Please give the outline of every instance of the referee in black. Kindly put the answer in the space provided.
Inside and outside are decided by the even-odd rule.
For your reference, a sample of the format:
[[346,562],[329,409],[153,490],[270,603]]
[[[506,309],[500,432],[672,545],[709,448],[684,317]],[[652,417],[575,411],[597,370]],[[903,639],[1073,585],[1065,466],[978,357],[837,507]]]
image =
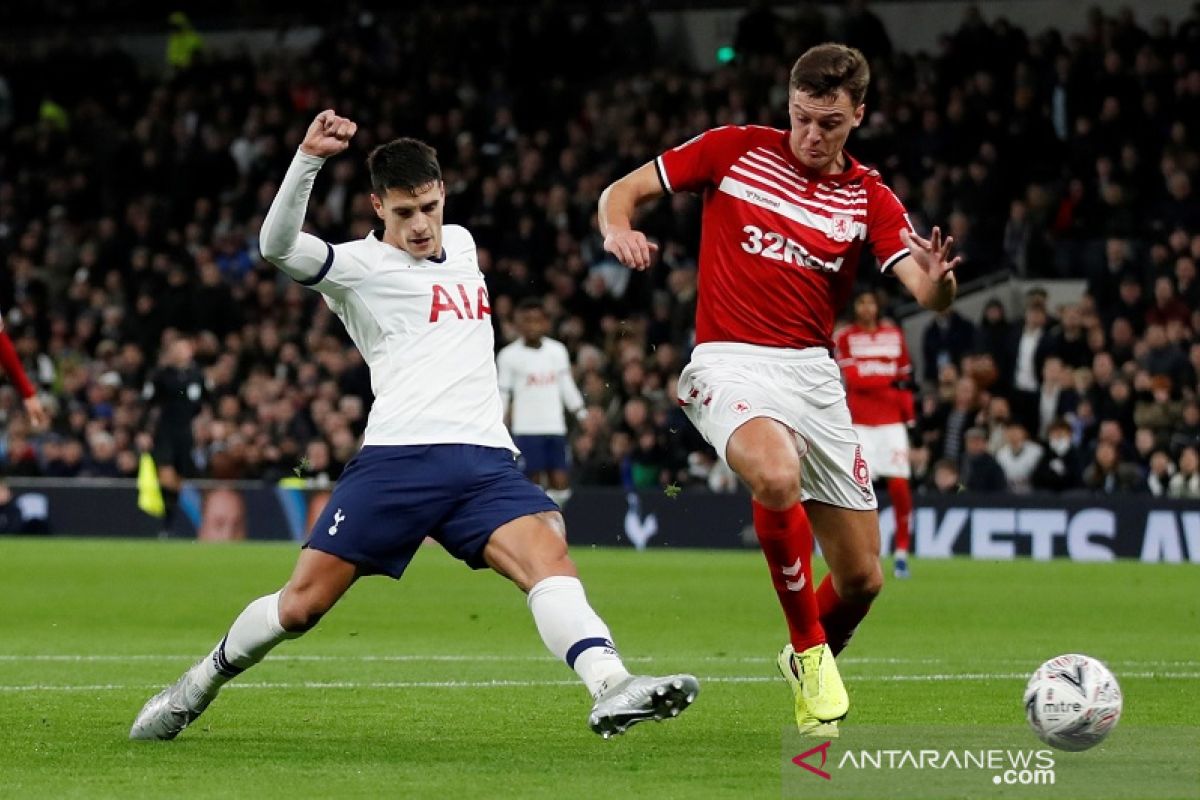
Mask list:
[[153,453],[164,502],[163,535],[170,535],[183,479],[196,477],[192,421],[201,409],[206,396],[204,376],[194,360],[194,345],[188,337],[181,336],[170,343],[163,365],[148,378],[143,390],[143,397],[156,413]]

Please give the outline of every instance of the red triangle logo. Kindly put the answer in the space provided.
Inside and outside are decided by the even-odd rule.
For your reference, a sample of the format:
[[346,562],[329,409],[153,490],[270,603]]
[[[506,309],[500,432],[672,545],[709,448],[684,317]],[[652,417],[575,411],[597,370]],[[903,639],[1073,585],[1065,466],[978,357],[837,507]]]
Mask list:
[[[831,740],[825,742],[802,753],[794,757],[791,761],[796,765],[805,769],[826,780],[830,780],[832,775],[820,768],[826,765],[828,755],[827,751],[831,744]],[[817,753],[820,753],[820,766],[814,766],[805,760]]]

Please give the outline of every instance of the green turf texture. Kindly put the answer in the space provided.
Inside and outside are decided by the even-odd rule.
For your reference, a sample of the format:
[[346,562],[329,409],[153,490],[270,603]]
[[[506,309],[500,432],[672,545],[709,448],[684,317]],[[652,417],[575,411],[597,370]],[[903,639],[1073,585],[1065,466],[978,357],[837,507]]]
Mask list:
[[[0,540],[0,793],[1,797],[434,797],[727,798],[780,797],[781,733],[791,717],[791,696],[773,666],[786,632],[760,556],[754,552],[581,550],[574,553],[593,605],[607,621],[631,668],[651,674],[690,670],[705,684],[697,703],[677,721],[637,726],[625,736],[604,742],[585,726],[590,700],[569,669],[547,657],[519,591],[491,572],[471,572],[435,548],[423,549],[402,582],[377,577],[361,581],[315,631],[290,643],[230,686],[196,724],[172,743],[129,742],[127,729],[144,700],[209,649],[248,600],[279,588],[291,570],[296,551],[287,545],[11,540]],[[1126,692],[1126,711],[1114,738],[1142,726],[1195,725],[1200,718],[1200,571],[1194,566],[916,560],[911,581],[891,581],[840,663],[853,703],[847,726],[858,724],[1005,724],[1020,720],[1023,677],[1045,658],[1065,652],[1084,652],[1108,661]],[[379,685],[518,680],[519,686]]]

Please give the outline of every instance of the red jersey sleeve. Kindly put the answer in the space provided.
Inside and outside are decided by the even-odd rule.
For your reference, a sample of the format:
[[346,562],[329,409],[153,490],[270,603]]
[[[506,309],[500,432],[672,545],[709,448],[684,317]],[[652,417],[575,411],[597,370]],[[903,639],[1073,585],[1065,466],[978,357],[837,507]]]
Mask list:
[[743,136],[746,129],[733,126],[725,126],[709,130],[663,153],[654,160],[660,182],[668,193],[684,191],[702,191],[716,184],[716,176],[734,156],[730,155],[730,151]]
[[912,227],[904,207],[893,191],[879,180],[869,182],[868,199],[868,243],[879,262],[881,272],[885,272],[910,253],[900,236],[901,231],[906,229],[911,231]]
[[35,394],[35,390],[28,378],[13,344],[6,331],[0,326],[0,364],[23,398],[29,398]]

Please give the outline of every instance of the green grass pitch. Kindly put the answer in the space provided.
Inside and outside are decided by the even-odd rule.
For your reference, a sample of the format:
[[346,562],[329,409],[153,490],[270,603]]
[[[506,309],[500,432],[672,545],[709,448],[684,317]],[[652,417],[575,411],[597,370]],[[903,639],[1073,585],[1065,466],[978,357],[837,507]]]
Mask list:
[[[495,574],[467,570],[435,547],[423,549],[403,581],[364,579],[313,633],[288,644],[230,686],[198,722],[173,743],[129,742],[128,727],[144,700],[210,648],[246,602],[283,584],[296,555],[287,545],[80,541],[0,541],[0,797],[474,797],[741,798],[781,796],[781,734],[790,719],[790,694],[773,669],[785,629],[760,556],[754,552],[581,550],[574,553],[594,606],[605,617],[631,667],[644,672],[693,671],[704,685],[696,705],[677,721],[637,726],[626,735],[604,742],[585,726],[590,700],[569,670],[546,655],[520,593]],[[840,664],[853,701],[849,725],[1021,724],[1024,677],[1043,659],[1065,652],[1086,652],[1109,663],[1126,693],[1125,715],[1107,747],[1145,726],[1196,725],[1200,712],[1200,574],[1194,566],[917,560],[912,581],[890,581]]]

